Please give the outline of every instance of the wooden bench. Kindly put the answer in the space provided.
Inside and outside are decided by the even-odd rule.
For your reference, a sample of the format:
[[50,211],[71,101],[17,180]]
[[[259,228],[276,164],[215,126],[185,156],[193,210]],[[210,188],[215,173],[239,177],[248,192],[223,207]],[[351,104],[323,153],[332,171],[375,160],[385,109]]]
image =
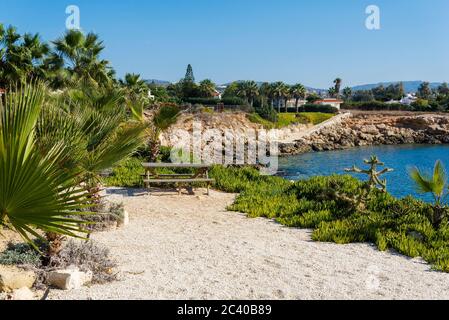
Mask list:
[[[175,184],[178,190],[178,194],[181,194],[181,187],[186,184],[201,183],[207,183],[207,195],[209,195],[210,186],[214,179],[210,179],[208,174],[210,167],[209,165],[197,164],[184,164],[162,163],[141,163],[145,170],[144,179],[145,186],[148,190],[148,194],[150,194],[150,188],[152,183],[160,184],[165,183]],[[193,169],[194,173],[176,174],[161,174],[157,173],[157,170],[162,168],[169,169],[177,169],[181,168],[186,169]]]

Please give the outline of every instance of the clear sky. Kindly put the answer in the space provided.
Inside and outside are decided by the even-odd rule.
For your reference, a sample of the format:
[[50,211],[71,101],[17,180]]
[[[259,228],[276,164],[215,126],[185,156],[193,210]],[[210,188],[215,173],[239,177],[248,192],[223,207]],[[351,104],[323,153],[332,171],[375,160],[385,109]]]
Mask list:
[[[345,86],[384,81],[410,80],[449,81],[449,0],[218,0],[38,0],[0,0],[0,23],[16,25],[20,32],[39,32],[45,40],[53,40],[65,32],[66,7],[73,4],[79,6],[81,14],[81,28],[85,31],[95,31],[104,40],[106,47],[104,58],[109,59],[120,77],[127,72],[140,73],[143,77],[174,81],[183,77],[187,63],[192,63],[197,80],[208,78],[220,83],[241,79],[251,79],[259,81],[273,81],[280,80],[290,83],[300,82],[309,86],[324,88],[330,87],[334,78],[341,77]],[[373,4],[380,8],[381,30],[369,30],[365,27],[366,7]]]

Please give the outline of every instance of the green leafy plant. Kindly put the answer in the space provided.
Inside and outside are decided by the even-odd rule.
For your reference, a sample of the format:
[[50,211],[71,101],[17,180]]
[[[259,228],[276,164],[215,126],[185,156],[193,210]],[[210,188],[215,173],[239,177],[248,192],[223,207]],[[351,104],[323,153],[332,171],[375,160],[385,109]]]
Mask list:
[[447,189],[447,177],[445,169],[440,160],[436,161],[432,175],[428,175],[424,173],[422,173],[419,169],[415,167],[410,170],[410,176],[414,182],[418,192],[423,194],[428,193],[432,194],[434,201],[433,209],[430,218],[433,225],[438,226],[440,225],[444,218],[448,216],[448,212],[447,207],[444,203],[444,200],[448,193],[444,191]]
[[[20,243],[18,244],[8,243],[6,250],[0,253],[0,265],[9,265],[30,266],[35,267],[41,265],[41,256],[32,246],[27,243]],[[39,247],[39,244],[35,244]]]
[[[241,168],[215,166],[211,172],[211,176],[216,180],[215,188],[228,192],[239,193],[235,201],[228,209],[245,213],[250,217],[265,217],[273,219],[282,224],[290,227],[313,228],[312,240],[338,243],[367,242],[375,243],[380,250],[394,249],[405,255],[413,257],[420,256],[431,264],[434,269],[449,272],[449,225],[443,223],[438,227],[434,226],[428,218],[433,206],[413,198],[396,199],[387,192],[374,186],[365,201],[363,209],[350,205],[351,200],[361,189],[366,187],[366,183],[348,175],[336,175],[325,177],[314,177],[293,183],[279,177],[260,176],[256,169],[247,167]],[[338,194],[345,194],[350,200],[339,196]]]
[[94,203],[98,202],[99,185],[102,181],[101,172],[112,167],[135,152],[139,146],[143,144],[145,131],[147,125],[141,121],[127,119],[125,110],[122,105],[124,101],[120,95],[109,95],[107,91],[99,91],[95,94],[87,90],[82,92],[76,91],[69,93],[70,100],[60,106],[49,106],[42,114],[37,126],[37,132],[39,148],[44,152],[50,150],[57,141],[67,146],[72,152],[59,164],[65,169],[73,167],[79,169],[78,182],[84,184],[90,195],[91,199]]
[[170,126],[175,123],[180,113],[180,108],[176,105],[171,105],[170,104],[162,106],[156,114],[153,120],[155,126],[161,130],[165,130],[166,129]]
[[368,180],[366,183],[367,188],[370,190],[377,188],[382,191],[386,193],[387,183],[386,179],[382,180],[381,181],[380,176],[386,173],[394,171],[390,168],[385,168],[379,171],[377,169],[378,166],[384,166],[384,163],[379,160],[374,154],[370,159],[364,159],[364,163],[370,165],[369,169],[361,169],[355,166],[349,169],[345,169],[346,172],[351,172],[364,174],[368,176]]
[[374,155],[369,159],[365,159],[364,162],[370,166],[368,169],[361,169],[355,166],[355,165],[351,168],[344,170],[347,172],[351,172],[356,173],[363,174],[367,175],[367,181],[363,183],[357,191],[350,194],[343,194],[338,191],[334,191],[336,196],[346,200],[349,204],[358,210],[364,211],[366,203],[373,194],[373,190],[379,190],[385,193],[387,190],[387,179],[381,180],[380,176],[386,173],[393,171],[393,169],[385,168],[379,171],[377,170],[378,166],[384,166],[384,163],[380,162],[378,158]]
[[18,232],[25,239],[32,244],[30,236],[41,237],[37,229],[47,232],[78,237],[85,231],[80,220],[66,217],[80,215],[82,209],[86,208],[89,204],[87,192],[78,186],[77,179],[82,172],[76,168],[62,168],[59,163],[64,162],[68,155],[76,151],[67,148],[62,141],[55,142],[44,154],[39,150],[36,139],[35,128],[45,100],[45,87],[39,83],[26,85],[8,93],[0,103],[0,224]]

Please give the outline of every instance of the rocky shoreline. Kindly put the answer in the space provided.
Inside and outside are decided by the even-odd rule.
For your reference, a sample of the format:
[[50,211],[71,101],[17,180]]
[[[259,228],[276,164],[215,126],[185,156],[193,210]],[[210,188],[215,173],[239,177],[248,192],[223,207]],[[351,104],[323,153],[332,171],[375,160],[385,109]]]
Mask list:
[[417,115],[409,114],[405,115],[395,114],[363,113],[357,113],[335,125],[326,127],[296,141],[291,143],[282,143],[279,145],[281,155],[291,155],[314,151],[326,151],[346,149],[359,146],[380,145],[413,144],[438,144],[449,143],[449,115],[439,114],[421,114]]

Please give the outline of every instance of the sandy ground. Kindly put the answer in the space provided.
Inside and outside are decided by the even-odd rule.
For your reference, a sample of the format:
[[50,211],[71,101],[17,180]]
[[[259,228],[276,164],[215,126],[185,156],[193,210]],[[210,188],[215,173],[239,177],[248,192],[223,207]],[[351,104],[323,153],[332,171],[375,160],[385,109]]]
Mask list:
[[119,265],[120,280],[104,285],[98,285],[68,292],[54,290],[50,292],[49,299],[407,299],[449,299],[449,274],[431,271],[430,266],[419,259],[410,259],[400,255],[380,251],[368,244],[340,245],[310,241],[310,231],[286,228],[268,219],[248,219],[242,214],[226,211],[225,207],[233,201],[234,195],[214,192],[208,197],[200,190],[194,195],[177,195],[167,192],[149,196],[138,190],[108,189],[109,200],[124,202],[130,214],[130,225],[115,231],[94,234],[94,239],[110,248]]

